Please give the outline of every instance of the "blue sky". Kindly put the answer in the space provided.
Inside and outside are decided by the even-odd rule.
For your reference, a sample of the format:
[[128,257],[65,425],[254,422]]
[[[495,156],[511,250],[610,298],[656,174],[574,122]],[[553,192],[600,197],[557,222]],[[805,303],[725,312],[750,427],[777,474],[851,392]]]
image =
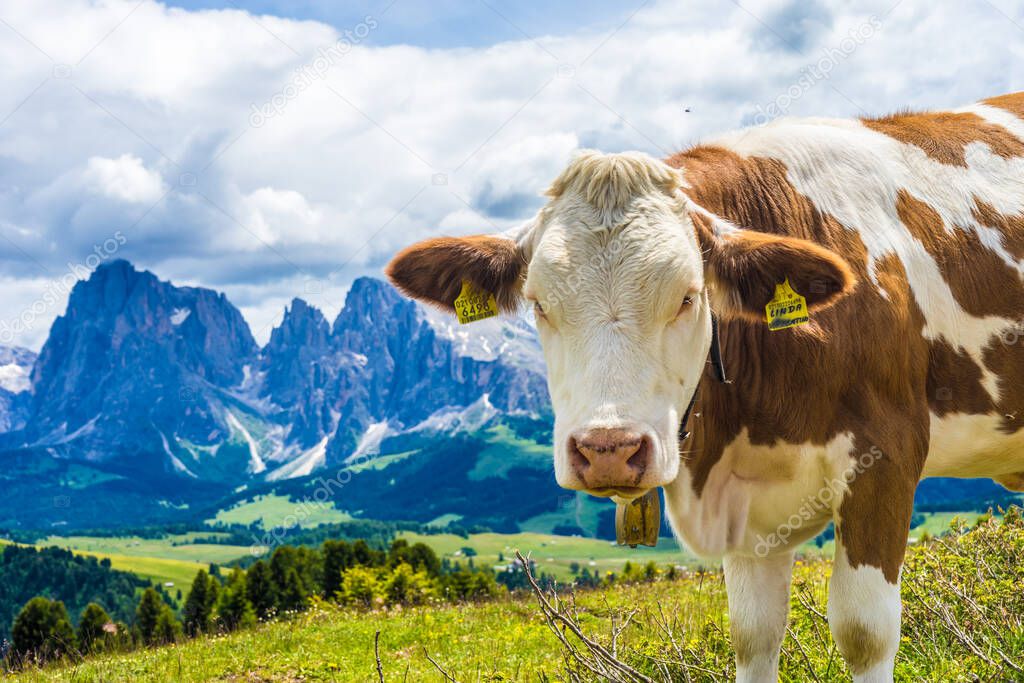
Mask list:
[[940,13],[928,0],[685,0],[499,3],[493,0],[301,2],[184,0],[171,5],[154,0],[0,0],[0,89],[0,343],[40,348],[54,318],[65,310],[68,288],[100,259],[122,257],[177,283],[208,286],[224,292],[241,309],[258,340],[264,341],[292,297],[300,296],[334,316],[355,276],[376,275],[396,249],[428,236],[501,231],[531,216],[542,203],[540,194],[577,149],[636,150],[662,156],[721,132],[783,116],[864,116],[909,107],[954,107],[999,93],[1024,90],[1024,5],[1013,0],[988,0],[944,5]]

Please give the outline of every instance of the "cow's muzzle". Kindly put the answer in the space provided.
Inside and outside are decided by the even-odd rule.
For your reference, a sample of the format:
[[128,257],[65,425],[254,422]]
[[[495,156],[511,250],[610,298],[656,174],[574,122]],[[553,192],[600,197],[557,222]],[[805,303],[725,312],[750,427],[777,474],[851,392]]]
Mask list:
[[654,442],[651,436],[635,430],[619,428],[598,428],[579,431],[569,437],[567,447],[571,471],[577,481],[568,487],[585,490],[594,495],[609,497],[614,496],[633,498],[643,494],[650,486],[643,486],[645,474],[652,459]]

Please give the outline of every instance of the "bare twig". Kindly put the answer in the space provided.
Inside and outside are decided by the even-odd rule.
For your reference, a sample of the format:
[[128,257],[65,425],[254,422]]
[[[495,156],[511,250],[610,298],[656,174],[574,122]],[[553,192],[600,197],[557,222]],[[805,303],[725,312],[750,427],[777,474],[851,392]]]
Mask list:
[[384,683],[384,675],[379,650],[379,646],[380,630],[377,630],[374,639],[374,649],[378,679],[379,683]]
[[[528,581],[538,601],[549,628],[567,648],[577,662],[593,673],[608,680],[617,680],[642,683],[654,683],[651,679],[618,659],[604,647],[586,635],[578,625],[578,621],[570,618],[559,609],[557,593],[552,592],[550,601],[534,578],[527,559],[517,549],[516,556],[523,568]],[[579,641],[585,645],[592,658],[589,662],[583,660],[578,651],[568,640],[563,633],[563,629],[572,633]]]
[[430,656],[425,647],[424,650],[424,655],[429,662],[441,673],[447,683],[458,683],[457,679],[450,674],[433,659]]
[[819,683],[821,682],[806,652],[795,631],[791,628],[787,627],[787,630],[798,650],[811,677]]

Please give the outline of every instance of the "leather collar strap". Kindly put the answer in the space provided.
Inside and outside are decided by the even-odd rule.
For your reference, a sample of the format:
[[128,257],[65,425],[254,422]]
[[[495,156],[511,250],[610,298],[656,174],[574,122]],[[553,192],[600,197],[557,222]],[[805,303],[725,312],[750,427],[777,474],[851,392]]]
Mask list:
[[[719,336],[719,325],[717,317],[713,312],[711,317],[712,337],[709,355],[715,377],[720,383],[727,384],[732,383],[727,378],[725,371],[721,350]],[[691,432],[687,430],[688,423],[697,399],[699,388],[699,383],[685,411],[681,420],[678,435],[680,441],[688,439]]]

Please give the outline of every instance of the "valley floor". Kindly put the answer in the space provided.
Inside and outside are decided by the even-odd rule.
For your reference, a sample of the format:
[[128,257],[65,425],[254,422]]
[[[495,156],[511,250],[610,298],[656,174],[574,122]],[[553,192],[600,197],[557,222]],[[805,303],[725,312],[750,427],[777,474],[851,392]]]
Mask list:
[[[263,624],[253,629],[157,649],[93,658],[80,663],[22,672],[20,681],[137,681],[378,681],[373,636],[380,630],[380,660],[385,681],[444,680],[437,665],[458,681],[568,680],[561,648],[530,595],[484,604],[359,612],[319,603],[288,621]],[[1001,520],[989,520],[910,548],[903,581],[904,609],[903,641],[897,665],[898,681],[1024,680],[1024,562],[1024,522],[1017,511]],[[578,595],[578,624],[588,634],[610,647],[612,624],[630,623],[617,640],[619,657],[654,680],[729,680],[734,672],[729,644],[725,593],[721,574],[714,572],[672,580],[662,577],[652,583],[619,585]],[[829,564],[813,559],[799,562],[795,572],[791,625],[783,650],[783,681],[850,680],[831,640],[824,617]]]

